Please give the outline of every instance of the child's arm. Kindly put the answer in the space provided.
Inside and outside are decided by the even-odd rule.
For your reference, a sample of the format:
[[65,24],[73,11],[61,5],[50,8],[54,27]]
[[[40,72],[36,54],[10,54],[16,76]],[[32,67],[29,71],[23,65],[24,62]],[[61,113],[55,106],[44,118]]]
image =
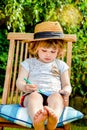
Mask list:
[[64,94],[63,93],[65,94],[63,95],[68,95],[69,96],[71,94],[72,90],[71,83],[70,85],[70,80],[68,72],[68,70],[64,72],[61,76],[62,90],[60,90],[60,93]]
[[68,72],[68,70],[64,72],[61,77],[62,89],[60,91],[61,95],[62,94],[64,102],[64,106],[68,106],[69,104],[69,97],[72,91],[72,86],[71,88],[70,80]]
[[25,68],[21,66],[20,67],[20,68],[18,76],[16,83],[17,88],[21,91],[26,92],[31,92],[37,90],[37,86],[36,85],[28,84],[24,81],[24,77],[26,77],[27,78],[29,74],[27,71],[26,69],[25,71]]

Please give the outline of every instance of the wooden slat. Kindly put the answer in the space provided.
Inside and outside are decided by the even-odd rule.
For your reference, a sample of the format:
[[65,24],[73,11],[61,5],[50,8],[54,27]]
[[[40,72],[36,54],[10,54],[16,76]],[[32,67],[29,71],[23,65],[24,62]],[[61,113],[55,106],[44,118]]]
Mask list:
[[[23,57],[24,53],[23,55],[24,49],[24,45],[25,44],[21,44],[20,56],[20,62],[22,62],[23,58]],[[21,42],[23,43],[23,41]]]
[[75,42],[76,40],[76,35],[74,34],[65,34],[65,40],[71,42]]
[[16,77],[17,69],[18,59],[19,47],[19,41],[17,41],[16,54],[14,66],[14,70],[13,73],[14,71],[12,84],[11,92],[10,105],[12,103],[13,99],[14,92],[15,88]]
[[1,117],[0,118],[0,128],[1,126],[8,127],[14,128],[12,127],[18,128],[22,128],[30,130],[35,130],[32,128],[33,129],[25,127],[24,127],[20,125],[15,124]]
[[[22,61],[23,59],[23,57],[24,53],[23,55],[24,49],[24,44],[23,43],[25,42],[21,41],[20,44],[21,49],[20,50],[20,60],[19,65]],[[16,87],[16,95],[15,104],[17,102],[18,96],[18,89]],[[18,65],[18,67],[19,67],[19,66]],[[18,71],[19,71],[19,70],[18,69]]]
[[8,39],[11,40],[9,39],[22,40],[27,40],[25,39],[29,40],[32,40],[33,38],[33,33],[19,33],[15,32],[17,33],[11,32],[8,34]]
[[[16,33],[12,32],[8,34],[8,39],[22,40],[27,40],[25,41],[29,40],[29,41],[33,40],[33,33]],[[76,35],[74,34],[65,34],[65,40],[72,41],[70,42],[75,42],[76,40]]]
[[2,104],[6,104],[8,97],[8,93],[10,85],[11,75],[12,71],[12,67],[14,54],[14,47],[15,45],[14,40],[10,40],[11,45],[10,43],[9,50],[8,59],[6,71],[5,80],[3,92],[2,99]]
[[25,54],[24,59],[28,58],[27,57],[28,51],[28,43],[26,43],[25,48]]
[[68,42],[67,45],[68,43],[67,48],[67,53],[66,60],[67,58],[67,63],[70,69],[69,70],[69,76],[71,73],[71,67],[72,55],[72,42]]

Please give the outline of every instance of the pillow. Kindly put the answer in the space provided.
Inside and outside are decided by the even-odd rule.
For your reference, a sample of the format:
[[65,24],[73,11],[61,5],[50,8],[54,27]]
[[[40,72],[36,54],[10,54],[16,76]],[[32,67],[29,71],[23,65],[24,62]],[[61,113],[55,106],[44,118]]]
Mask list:
[[[24,126],[31,128],[33,127],[32,122],[30,118],[27,113],[27,108],[23,107],[22,107],[18,104],[13,104],[9,105],[0,105],[0,116],[14,123]],[[83,118],[83,114],[79,111],[73,108],[68,106],[67,108],[66,106],[59,120],[59,122],[57,126],[58,127],[63,126],[63,125],[79,119]]]

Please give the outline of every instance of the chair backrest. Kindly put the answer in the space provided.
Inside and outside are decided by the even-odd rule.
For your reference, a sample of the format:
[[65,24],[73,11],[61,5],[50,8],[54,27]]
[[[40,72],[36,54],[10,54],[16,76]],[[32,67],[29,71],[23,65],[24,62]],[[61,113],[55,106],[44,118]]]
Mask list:
[[[9,50],[8,57],[7,65],[6,70],[5,80],[4,85],[2,99],[2,104],[6,104],[6,103],[10,104],[14,103],[18,103],[20,99],[20,97],[22,93],[20,92],[19,91],[16,87],[16,81],[19,70],[19,66],[20,62],[27,58],[28,56],[29,58],[28,48],[28,44],[30,44],[25,41],[28,41],[33,35],[33,33],[13,33],[13,32],[8,34],[8,40],[10,40]],[[68,37],[66,34],[66,39],[68,40],[67,45],[66,62],[69,66],[71,68],[72,51],[72,42],[75,42],[76,40],[76,35],[73,34],[71,35],[68,34]],[[64,59],[64,56],[61,58]],[[69,69],[69,73],[70,75],[70,71]]]

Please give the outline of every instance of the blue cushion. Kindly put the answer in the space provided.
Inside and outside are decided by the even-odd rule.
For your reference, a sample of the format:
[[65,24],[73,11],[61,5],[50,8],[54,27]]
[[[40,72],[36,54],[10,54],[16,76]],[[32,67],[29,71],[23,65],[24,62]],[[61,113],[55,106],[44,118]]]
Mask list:
[[[24,126],[31,128],[33,127],[32,122],[30,118],[27,113],[27,109],[23,107],[22,107],[18,104],[13,104],[9,105],[0,105],[0,116],[14,123]],[[83,118],[83,114],[79,111],[71,107],[65,107],[65,108],[61,116],[58,124],[57,127],[63,126],[63,125],[79,119]]]

